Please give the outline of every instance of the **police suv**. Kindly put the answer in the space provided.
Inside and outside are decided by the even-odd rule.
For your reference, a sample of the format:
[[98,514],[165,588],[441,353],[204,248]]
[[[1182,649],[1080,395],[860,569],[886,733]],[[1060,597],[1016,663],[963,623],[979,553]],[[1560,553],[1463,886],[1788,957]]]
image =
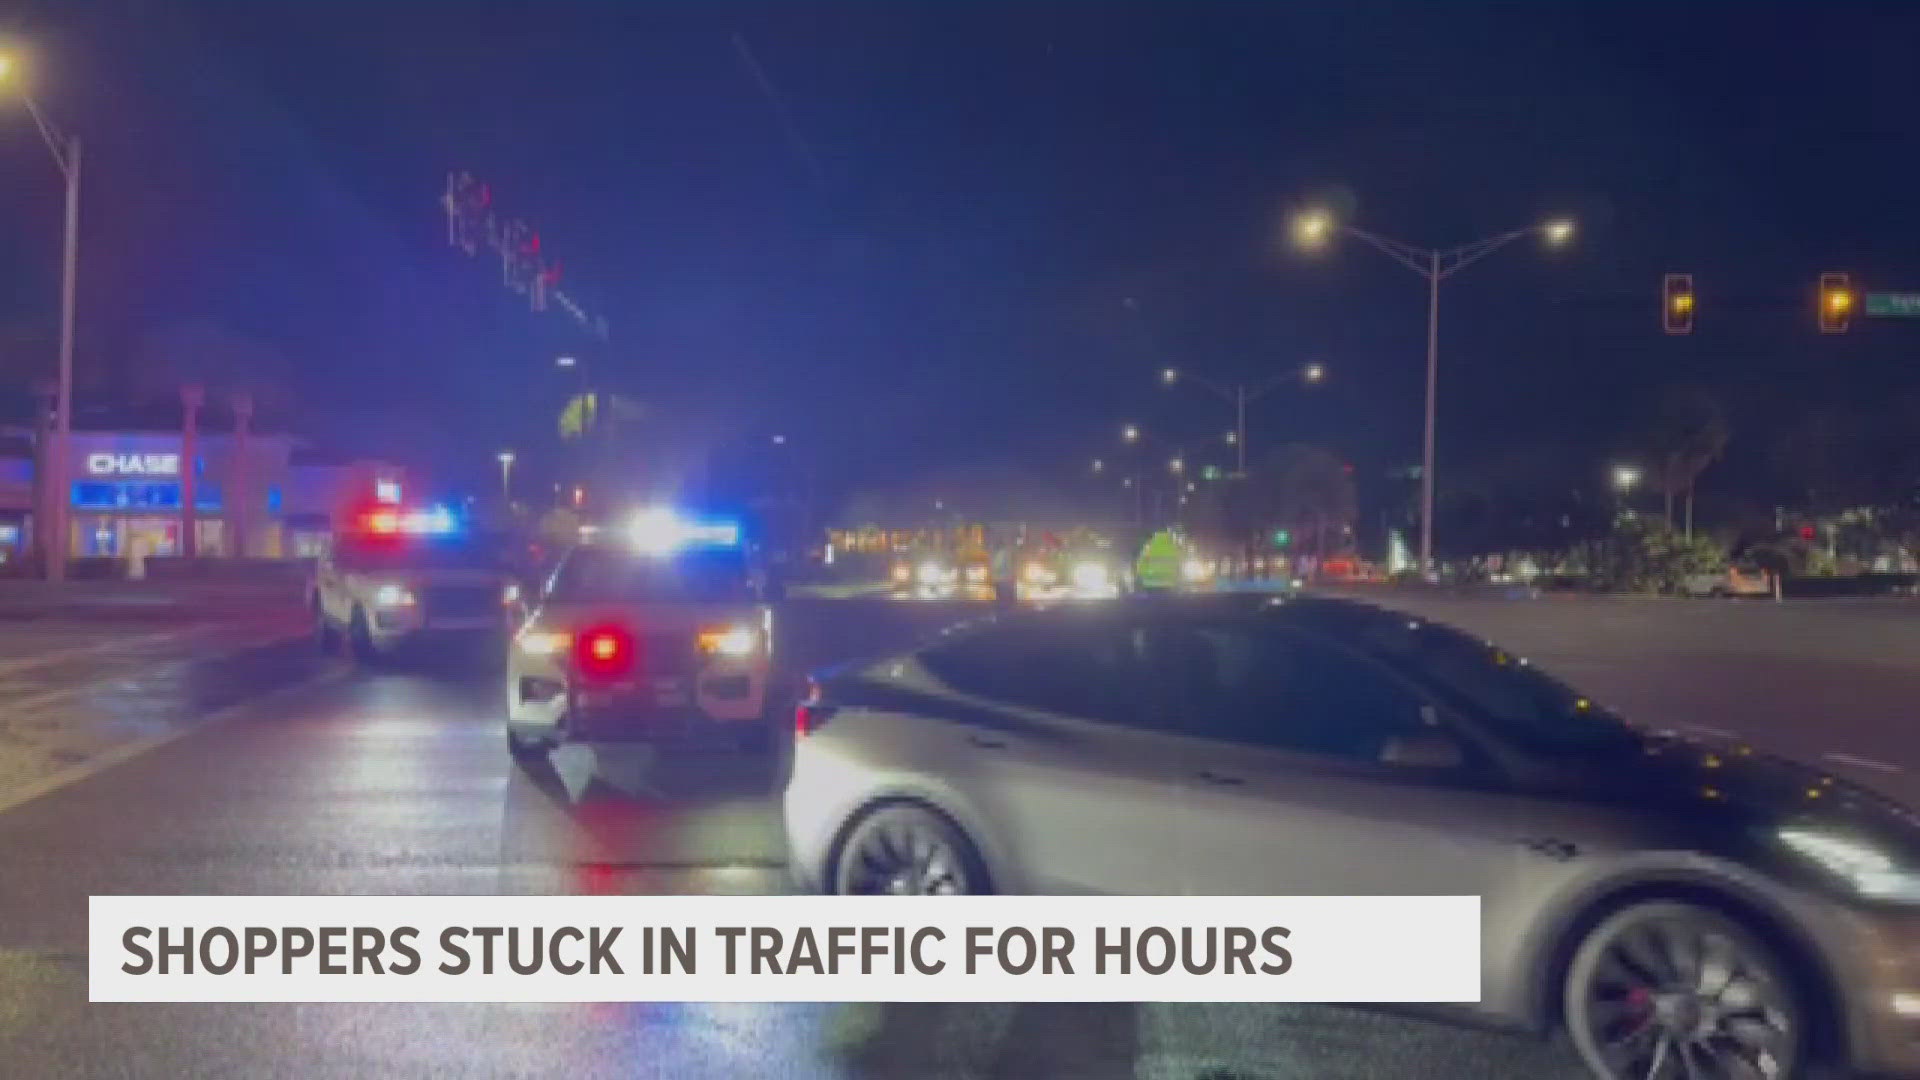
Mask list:
[[383,505],[357,515],[333,537],[332,549],[318,561],[310,597],[319,644],[330,652],[344,643],[354,658],[366,662],[390,657],[406,644],[432,638],[506,633],[514,624],[520,599],[518,584],[490,549],[472,539],[445,508],[412,509]]
[[689,518],[667,509],[640,512],[623,528],[600,529],[563,557],[507,651],[507,731],[510,750],[516,758],[539,758],[566,741],[703,741],[714,737],[745,747],[765,740],[772,730],[773,614],[771,590],[753,567],[737,523]]

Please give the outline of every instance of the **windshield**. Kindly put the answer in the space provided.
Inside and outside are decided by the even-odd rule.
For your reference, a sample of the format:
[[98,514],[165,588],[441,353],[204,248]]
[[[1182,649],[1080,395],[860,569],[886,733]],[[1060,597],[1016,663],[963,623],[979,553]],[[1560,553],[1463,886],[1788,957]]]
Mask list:
[[737,550],[690,551],[663,557],[648,556],[613,548],[583,547],[575,549],[564,561],[553,582],[549,598],[560,601],[674,601],[708,603],[753,601],[756,597],[745,556]]
[[349,571],[415,571],[460,570],[495,572],[503,570],[504,562],[497,552],[489,548],[475,545],[373,544],[350,544],[336,551],[336,564]]
[[1450,628],[1416,621],[1382,620],[1364,630],[1365,649],[1429,691],[1464,706],[1495,728],[1495,733],[1524,750],[1537,753],[1594,752],[1639,746],[1634,729],[1584,696],[1522,658]]

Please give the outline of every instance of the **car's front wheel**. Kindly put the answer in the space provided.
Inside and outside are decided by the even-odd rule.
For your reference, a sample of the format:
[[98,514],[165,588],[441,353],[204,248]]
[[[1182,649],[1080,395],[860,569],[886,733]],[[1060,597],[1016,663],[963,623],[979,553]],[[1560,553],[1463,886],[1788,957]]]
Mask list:
[[909,804],[889,804],[868,812],[851,828],[834,861],[833,892],[845,895],[968,895],[989,892],[982,861],[967,837],[943,816],[928,808]]
[[373,638],[369,621],[364,609],[356,606],[351,614],[347,637],[351,655],[354,660],[364,664],[372,665],[377,664],[384,658],[380,647]]
[[1603,920],[1580,943],[1570,965],[1564,989],[1565,1022],[1575,1048],[1592,1073],[1603,1080],[1691,1080],[1696,1077],[1754,1078],[1758,1080],[1795,1080],[1807,1076],[1807,999],[1781,954],[1750,929],[1715,909],[1678,901],[1650,901],[1626,907]]

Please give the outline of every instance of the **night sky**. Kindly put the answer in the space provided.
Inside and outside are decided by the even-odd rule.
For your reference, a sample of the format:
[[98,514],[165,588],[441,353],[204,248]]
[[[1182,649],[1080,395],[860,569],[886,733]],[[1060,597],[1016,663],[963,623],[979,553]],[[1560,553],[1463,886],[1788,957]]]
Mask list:
[[[536,315],[498,285],[497,267],[452,252],[436,202],[450,167],[489,178],[501,205],[524,215],[613,329],[603,369],[635,394],[809,439],[840,483],[947,475],[974,462],[1067,474],[1115,451],[1122,420],[1217,450],[1231,411],[1199,390],[1161,391],[1153,372],[1170,362],[1230,383],[1318,359],[1332,375],[1325,388],[1266,399],[1251,418],[1256,448],[1299,438],[1333,447],[1369,478],[1418,459],[1425,298],[1422,280],[1357,242],[1309,260],[1279,244],[1284,210],[1308,197],[1334,197],[1362,227],[1424,245],[1454,245],[1569,212],[1582,223],[1570,252],[1517,243],[1443,287],[1441,470],[1500,470],[1516,460],[1590,482],[1651,395],[1673,383],[1712,387],[1733,409],[1734,447],[1703,488],[1762,497],[1768,434],[1808,405],[1920,389],[1920,324],[1860,323],[1844,338],[1814,333],[1812,286],[1822,270],[1851,270],[1869,288],[1920,288],[1920,160],[1911,119],[1920,94],[1920,8],[1732,5],[886,5],[179,3],[17,3],[2,17],[33,50],[38,100],[89,141],[82,313],[82,383],[103,388],[151,378],[160,340],[208,325],[251,342],[314,433],[461,477],[486,477],[498,445],[540,446],[566,386],[550,357],[591,346],[559,313]],[[0,125],[0,380],[18,389],[49,370],[57,286],[59,179],[23,111]],[[1659,279],[1666,270],[1696,274],[1700,330],[1688,339],[1659,333]],[[797,144],[736,50],[738,33],[777,86]]]

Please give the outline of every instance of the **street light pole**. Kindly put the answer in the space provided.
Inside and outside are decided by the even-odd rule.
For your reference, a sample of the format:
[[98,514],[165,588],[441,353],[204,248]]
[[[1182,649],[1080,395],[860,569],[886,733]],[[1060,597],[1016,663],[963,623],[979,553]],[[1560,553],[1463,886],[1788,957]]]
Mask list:
[[1423,574],[1431,572],[1436,490],[1435,475],[1437,409],[1437,355],[1439,300],[1439,284],[1442,279],[1440,251],[1431,251],[1428,273],[1429,299],[1425,408],[1423,446],[1420,565]]
[[1230,389],[1200,376],[1182,370],[1169,367],[1162,370],[1161,381],[1169,386],[1182,379],[1188,379],[1234,406],[1236,419],[1231,439],[1236,446],[1237,476],[1245,477],[1247,465],[1247,427],[1246,414],[1248,405],[1264,397],[1289,380],[1298,377],[1309,383],[1319,382],[1322,367],[1316,363],[1305,366],[1297,372],[1289,371],[1256,387],[1238,384]]
[[72,408],[73,360],[77,281],[79,208],[81,185],[81,142],[78,136],[65,136],[45,117],[30,94],[23,94],[24,102],[65,181],[65,195],[60,330],[55,415],[50,445],[44,449],[41,464],[46,470],[41,513],[46,576],[50,581],[63,581],[68,543],[67,510],[70,497],[66,476],[69,461]]
[[1311,211],[1296,217],[1293,227],[1296,240],[1304,247],[1324,246],[1333,231],[1348,234],[1365,241],[1426,279],[1429,285],[1427,368],[1422,476],[1420,564],[1423,573],[1432,571],[1437,403],[1437,350],[1440,283],[1477,261],[1520,238],[1537,233],[1551,246],[1562,246],[1571,239],[1575,224],[1569,219],[1553,219],[1536,226],[1515,230],[1450,249],[1422,248],[1376,234],[1349,224],[1337,222],[1324,212]]
[[510,450],[502,450],[497,455],[497,459],[501,467],[501,478],[503,499],[508,510],[512,509],[511,490],[511,471],[516,459],[515,451]]
[[1236,387],[1236,416],[1235,437],[1237,457],[1237,474],[1244,477],[1246,473],[1246,444],[1247,440],[1246,421],[1247,392],[1244,386]]

